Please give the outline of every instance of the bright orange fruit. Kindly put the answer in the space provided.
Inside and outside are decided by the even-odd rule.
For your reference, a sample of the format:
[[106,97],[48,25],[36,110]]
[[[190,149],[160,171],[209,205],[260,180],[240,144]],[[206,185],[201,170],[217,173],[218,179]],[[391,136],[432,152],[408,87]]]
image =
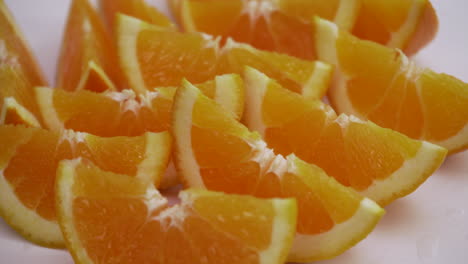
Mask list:
[[197,31],[209,34],[230,37],[237,41],[248,43],[257,48],[280,52],[307,59],[315,59],[314,50],[310,48],[313,44],[313,27],[310,22],[315,15],[335,22],[341,29],[353,32],[356,36],[396,48],[400,48],[409,54],[414,54],[433,39],[438,29],[437,17],[431,3],[427,0],[330,0],[326,1],[312,0],[168,0],[176,17],[185,30],[191,32]]
[[0,144],[2,148],[0,155],[0,214],[5,221],[27,239],[38,244],[49,247],[64,247],[64,241],[57,220],[54,189],[57,165],[61,160],[82,157],[92,161],[104,170],[134,176],[152,184],[160,181],[168,162],[171,151],[171,138],[167,132],[157,134],[148,133],[139,137],[128,138],[124,137],[102,138],[83,133],[69,131],[53,132],[37,128],[28,128],[20,126],[0,126]]
[[123,14],[140,19],[148,23],[163,27],[169,28],[176,29],[176,27],[168,17],[167,17],[156,8],[151,6],[144,0],[99,0],[99,4],[100,10],[110,30],[113,31],[116,29],[116,22],[117,14],[119,13]]
[[[64,33],[60,57],[57,68],[56,79],[56,87],[70,91],[74,91],[80,88],[102,91],[103,87],[87,86],[83,86],[81,79],[90,71],[92,72],[95,68],[101,69],[109,78],[118,89],[123,89],[127,86],[124,79],[118,62],[116,48],[111,36],[104,26],[103,22],[96,12],[87,0],[73,0],[69,12],[69,14]],[[91,68],[92,64],[98,67]]]
[[0,124],[4,124],[23,125],[34,127],[41,127],[41,125],[36,117],[27,109],[18,103],[14,97],[8,97],[3,100],[3,106],[0,112]]
[[177,92],[174,104],[172,132],[175,140],[174,161],[180,176],[186,186],[238,194],[247,194],[265,198],[280,197],[296,198],[298,203],[297,234],[288,260],[305,262],[333,257],[343,252],[365,237],[374,227],[384,212],[376,203],[360,195],[352,189],[341,185],[319,168],[307,163],[292,155],[285,158],[269,149],[259,134],[251,132],[232,117],[214,101],[203,95],[197,88],[186,82]]
[[[160,132],[168,130],[171,124],[173,98],[177,88],[173,87],[155,89],[139,95],[130,90],[125,90],[121,92],[107,92],[100,94],[87,91],[68,92],[60,89],[42,88],[36,88],[36,94],[45,123],[48,128],[55,131],[60,131],[67,129],[90,133],[94,135],[107,137],[114,136],[139,136],[146,132]],[[244,105],[244,91],[243,82],[239,75],[229,74],[217,77],[213,80],[197,85],[205,94],[219,103],[238,120],[242,117]],[[155,186],[164,189],[179,183],[174,167],[169,166],[160,185]]]
[[[33,94],[33,87],[39,85],[46,85],[46,82],[31,52],[13,18],[3,1],[0,1],[0,109],[2,112],[2,121],[5,122],[21,123],[25,120],[21,117],[22,114],[16,111],[12,105],[7,105],[8,102],[20,107],[25,111],[21,111],[36,120],[32,122],[40,123],[39,110]],[[30,121],[24,121],[29,125]]]
[[186,190],[179,193],[180,203],[171,207],[152,185],[148,185],[128,176],[105,172],[90,164],[79,160],[61,162],[58,170],[57,191],[57,205],[60,223],[69,248],[76,263],[204,263],[283,264],[286,258],[294,235],[297,208],[294,199],[259,199],[248,196],[229,195],[201,190]]
[[442,163],[447,152],[444,148],[432,144],[411,139],[397,132],[387,129],[381,128],[370,122],[364,122],[354,117],[343,114],[339,116],[328,106],[318,100],[311,100],[289,91],[255,69],[249,68],[245,71],[246,91],[246,110],[244,118],[248,127],[252,130],[257,131],[262,135],[268,145],[279,154],[288,155],[293,153],[303,160],[318,165],[343,185],[352,187],[363,195],[372,199],[383,206],[412,192],[424,182]]
[[119,32],[118,36],[119,56],[123,68],[132,88],[138,92],[143,92],[154,87],[179,85],[182,78],[186,78],[193,83],[200,83],[210,79],[219,74],[234,73],[242,73],[244,65],[248,65],[258,68],[271,77],[276,79],[287,88],[297,92],[304,93],[314,97],[320,97],[326,92],[331,76],[332,70],[330,66],[325,63],[302,60],[281,54],[258,50],[248,45],[235,42],[229,39],[222,43],[220,38],[213,38],[209,36],[197,33],[187,34],[163,29],[130,17],[121,15],[118,22]]
[[[139,136],[146,132],[159,132],[168,130],[170,126],[173,98],[177,88],[173,87],[157,88],[138,95],[131,91],[96,93],[88,91],[67,92],[63,90],[40,87],[36,89],[37,100],[39,104],[41,113],[48,128],[55,131],[60,131],[64,129],[69,129],[104,137],[121,136]],[[243,109],[244,91],[243,82],[239,75],[229,74],[218,76],[214,79],[198,85],[204,93],[221,104],[238,120],[242,117]]]
[[390,128],[407,135],[412,138],[428,141],[447,148],[451,154],[468,148],[468,84],[446,74],[439,74],[427,69],[419,67],[405,56],[401,51],[383,46],[373,42],[361,40],[344,31],[340,31],[333,23],[324,20],[316,19],[316,45],[319,58],[335,65],[337,70],[334,86],[329,93],[329,99],[336,110],[340,113],[352,114],[364,120],[368,119],[383,127]]

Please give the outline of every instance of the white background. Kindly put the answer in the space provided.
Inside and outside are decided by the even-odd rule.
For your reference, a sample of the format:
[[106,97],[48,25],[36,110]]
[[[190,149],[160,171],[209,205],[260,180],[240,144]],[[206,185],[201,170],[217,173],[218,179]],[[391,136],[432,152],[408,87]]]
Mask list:
[[[325,264],[436,264],[444,263],[453,264],[468,264],[468,152],[449,157],[442,168],[414,193],[408,197],[397,201],[386,208],[387,213],[374,232],[365,240],[338,258],[320,263]],[[63,26],[71,0],[5,0],[15,17],[40,63],[49,81],[53,82],[56,62],[61,42]],[[432,0],[440,19],[440,31],[435,41],[414,59],[421,65],[427,66],[439,72],[449,73],[468,83],[468,2],[464,0]],[[0,264],[21,264],[25,263],[46,264],[70,264],[74,262],[65,250],[52,250],[38,247],[22,239],[0,219]],[[163,11],[168,12],[164,0],[153,0]]]

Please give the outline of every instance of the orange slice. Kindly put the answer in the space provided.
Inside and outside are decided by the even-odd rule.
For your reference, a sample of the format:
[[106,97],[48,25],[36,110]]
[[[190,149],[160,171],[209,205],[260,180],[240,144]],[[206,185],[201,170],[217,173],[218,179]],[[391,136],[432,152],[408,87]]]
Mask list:
[[363,39],[373,41],[394,48],[398,48],[404,51],[408,55],[413,55],[433,40],[438,30],[438,20],[437,15],[430,1],[428,0],[362,0],[362,5],[352,33],[356,36]]
[[168,17],[167,17],[156,8],[149,5],[146,1],[142,0],[99,0],[99,5],[101,12],[111,31],[114,31],[116,28],[116,17],[118,13],[124,14],[130,16],[140,19],[144,21],[158,26],[176,29],[176,27]]
[[441,147],[432,144],[411,139],[392,130],[381,128],[370,122],[364,122],[352,116],[343,115],[337,116],[333,110],[319,100],[308,100],[283,88],[277,83],[255,69],[247,68],[245,73],[246,89],[246,111],[244,119],[249,128],[259,132],[270,147],[280,154],[284,155],[295,154],[305,161],[315,164],[323,169],[343,185],[352,187],[363,195],[372,199],[383,206],[414,191],[420,185],[442,164],[447,151]]
[[[0,0],[0,97],[0,109],[2,109],[3,122],[20,122],[25,121],[28,126],[32,122],[43,122],[39,117],[39,110],[33,94],[33,87],[37,85],[46,85],[46,82],[23,36],[6,6],[4,2]],[[22,119],[21,114],[26,112],[30,112],[30,118]],[[20,110],[17,112],[14,108],[18,109],[18,106],[25,111]],[[35,118],[37,121],[30,121]]]
[[[94,69],[99,68],[108,75],[113,84],[121,90],[126,87],[117,58],[117,52],[111,37],[106,30],[102,21],[96,12],[87,0],[73,0],[71,6],[63,37],[61,52],[58,64],[56,76],[56,81],[57,87],[70,91],[74,91],[84,86],[79,82],[90,70],[89,66],[91,62],[95,65]],[[100,88],[97,90],[102,90],[106,88]],[[100,77],[105,76],[100,73]],[[97,89],[95,86],[93,90]]]
[[169,207],[168,201],[151,185],[147,185],[134,178],[103,171],[92,165],[79,160],[61,162],[58,170],[57,191],[57,205],[60,222],[68,247],[76,263],[194,263],[204,263],[283,264],[286,258],[294,235],[297,208],[294,199],[259,199],[248,196],[229,195],[201,190],[183,190],[179,195],[181,203]]
[[0,113],[0,125],[7,124],[20,125],[22,124],[27,126],[36,127],[41,127],[41,126],[38,120],[31,112],[21,105],[12,97],[6,97],[3,102],[3,107]]
[[109,78],[106,74],[101,67],[92,61],[89,61],[87,69],[81,77],[76,90],[87,90],[95,92],[114,91],[118,91],[114,84]]
[[[359,0],[337,1],[315,1],[305,0],[297,1],[285,0],[281,1],[249,0],[182,0],[172,6],[179,6],[179,14],[175,16],[180,18],[180,23],[186,31],[193,32],[198,31],[217,36],[230,37],[237,41],[250,44],[256,48],[284,53],[301,58],[311,60],[317,59],[312,47],[314,43],[313,36],[313,27],[309,22],[314,15],[320,15],[329,19],[333,19],[344,28],[351,29],[356,18],[359,7]],[[299,15],[309,18],[304,20],[297,19]],[[302,12],[298,12],[299,8]]]
[[210,79],[219,74],[232,73],[242,73],[244,65],[249,65],[260,69],[269,76],[276,79],[286,87],[296,92],[306,93],[315,97],[321,97],[326,91],[331,76],[332,68],[325,63],[302,60],[285,55],[258,50],[248,45],[237,43],[229,39],[225,43],[221,43],[221,39],[196,33],[186,34],[162,29],[133,18],[121,15],[118,22],[119,31],[118,36],[119,53],[122,66],[132,88],[138,92],[143,92],[150,88],[160,86],[170,86],[179,85],[182,78],[186,78],[193,83],[200,83]]
[[[58,131],[69,129],[104,137],[119,136],[138,136],[146,132],[158,132],[165,131],[170,127],[172,106],[173,99],[176,89],[175,87],[157,88],[139,95],[130,90],[119,92],[106,92],[100,94],[84,90],[75,92],[69,92],[61,90],[41,87],[36,89],[37,100],[40,106],[41,113],[45,120],[46,125],[50,130]],[[204,93],[222,105],[238,120],[242,117],[244,102],[244,91],[243,82],[239,75],[229,74],[218,76],[214,79],[198,85]]]
[[6,222],[25,238],[35,243],[49,247],[64,247],[64,241],[57,220],[55,205],[54,187],[57,166],[60,160],[83,157],[93,161],[101,168],[108,171],[136,176],[143,181],[152,182],[159,182],[169,159],[171,139],[167,132],[158,134],[148,133],[140,137],[128,138],[123,137],[107,138],[101,138],[87,134],[68,131],[57,133],[35,128],[28,128],[20,126],[0,126],[0,144],[2,148],[0,155],[0,214]]
[[390,128],[407,135],[411,138],[425,140],[447,148],[452,153],[466,149],[468,145],[468,84],[448,75],[436,73],[428,69],[424,69],[417,66],[398,50],[388,48],[372,42],[360,40],[343,31],[339,31],[335,25],[324,20],[317,19],[317,45],[317,49],[320,59],[336,65],[337,71],[334,85],[329,94],[332,104],[339,113],[352,114],[362,119],[368,119],[383,127]]
[[[94,135],[107,137],[114,136],[138,136],[148,131],[153,132],[159,132],[168,130],[171,124],[173,98],[176,90],[174,86],[173,87],[159,88],[149,91],[144,94],[136,95],[133,91],[127,90],[120,92],[107,92],[100,94],[87,91],[68,92],[60,89],[42,88],[36,88],[36,94],[45,123],[48,128],[55,131],[60,131],[67,129],[90,133]],[[197,85],[205,94],[219,103],[238,120],[242,117],[244,105],[244,91],[243,82],[239,75],[228,74],[214,77],[216,79]],[[158,187],[164,189],[171,187],[179,183],[176,172],[171,163],[166,172],[161,183]]]
[[315,59],[314,51],[308,47],[313,47],[313,28],[310,24],[312,17],[318,16],[334,22],[343,30],[351,31],[357,36],[364,39],[375,41],[388,46],[401,49],[410,54],[414,54],[433,39],[438,29],[438,23],[437,16],[429,0],[340,0],[321,1],[315,0],[168,0],[175,16],[186,31],[192,32],[197,31],[204,32],[208,34],[230,37],[237,41],[248,43],[258,48],[281,52],[307,59]]
[[338,255],[364,238],[374,227],[384,212],[375,202],[340,184],[316,166],[306,163],[293,155],[286,158],[273,152],[261,138],[259,134],[251,132],[244,126],[234,119],[214,101],[205,96],[195,87],[186,82],[178,89],[174,104],[172,133],[175,140],[174,160],[180,176],[187,186],[238,194],[247,194],[265,198],[278,197],[291,197],[297,199],[298,207],[297,233],[288,260],[304,262],[329,258]]

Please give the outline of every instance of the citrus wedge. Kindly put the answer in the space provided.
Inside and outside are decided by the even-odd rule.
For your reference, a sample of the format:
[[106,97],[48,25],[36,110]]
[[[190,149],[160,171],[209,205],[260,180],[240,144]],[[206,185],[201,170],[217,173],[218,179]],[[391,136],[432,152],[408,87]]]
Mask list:
[[266,145],[259,134],[251,132],[244,126],[234,119],[214,101],[205,96],[195,87],[185,81],[183,86],[178,89],[174,103],[172,133],[175,140],[174,161],[182,180],[187,186],[237,194],[247,194],[265,198],[280,197],[289,197],[296,198],[298,203],[297,233],[288,260],[305,262],[315,260],[330,258],[341,253],[363,239],[374,227],[384,212],[375,202],[340,184],[316,166],[306,163],[293,155],[286,157],[276,155]]
[[339,113],[353,114],[363,120],[368,119],[383,127],[390,128],[407,135],[411,138],[425,140],[447,148],[452,153],[466,149],[468,145],[468,84],[446,74],[440,74],[419,67],[398,50],[389,48],[369,41],[360,40],[348,33],[338,30],[333,23],[320,19],[316,19],[316,31],[317,51],[320,59],[336,65],[336,76],[334,85],[329,94],[330,102]]
[[116,24],[115,20],[118,13],[124,14],[133,17],[140,19],[144,21],[158,26],[170,28],[176,30],[176,26],[172,22],[172,21],[157,9],[149,4],[144,0],[99,0],[99,7],[102,14],[107,24],[113,32],[116,28]]
[[[57,131],[68,129],[105,137],[118,136],[138,136],[148,131],[159,132],[167,130],[170,126],[172,104],[174,95],[177,87],[156,88],[139,95],[130,90],[119,92],[112,92],[96,93],[84,90],[73,92],[68,92],[63,90],[41,87],[37,87],[36,92],[37,100],[40,106],[40,110],[47,127],[52,130]],[[238,120],[242,117],[244,103],[244,91],[243,82],[240,76],[233,74],[217,76],[214,79],[198,85],[205,94],[214,99],[224,107]]]
[[209,34],[230,37],[237,41],[248,43],[257,48],[280,52],[307,59],[316,59],[313,49],[308,48],[313,46],[313,35],[310,34],[313,28],[310,24],[312,17],[318,16],[334,22],[343,30],[349,31],[361,38],[404,50],[409,55],[416,53],[433,39],[438,29],[438,19],[433,7],[428,0],[332,0],[328,1],[308,0],[168,0],[175,16],[186,31],[193,32],[197,31]]
[[172,86],[179,85],[182,78],[186,78],[193,83],[200,83],[213,78],[217,75],[228,73],[242,73],[244,65],[248,65],[258,68],[271,77],[276,79],[286,87],[296,92],[303,92],[315,97],[320,97],[326,92],[332,73],[332,69],[329,65],[319,62],[306,61],[285,55],[258,50],[249,45],[237,43],[229,39],[223,44],[220,38],[213,38],[207,35],[195,33],[190,34],[177,32],[163,29],[130,17],[121,15],[118,19],[118,46],[122,66],[132,88],[138,92],[143,92],[150,88],[160,86]]
[[159,182],[168,162],[171,151],[171,138],[167,132],[157,134],[148,133],[140,137],[127,138],[123,137],[107,138],[101,138],[87,134],[68,131],[56,133],[36,128],[28,128],[20,126],[0,126],[0,144],[2,148],[0,155],[0,214],[11,227],[28,240],[47,247],[64,247],[64,241],[57,220],[54,189],[57,167],[60,160],[81,157],[91,160],[104,170],[136,176],[142,180],[150,183]]
[[352,31],[354,35],[362,39],[369,40],[394,48],[398,48],[402,50],[409,56],[414,54],[420,50],[433,40],[438,30],[438,18],[433,6],[429,0],[361,0],[362,4],[354,27]]
[[294,235],[297,208],[294,199],[259,199],[248,196],[229,195],[201,190],[186,190],[179,193],[180,203],[171,207],[152,185],[148,185],[128,176],[105,172],[90,164],[80,160],[60,162],[57,184],[57,205],[60,223],[69,249],[76,263],[84,264],[99,263],[205,263],[248,264],[252,263],[281,264],[285,261]]
[[260,133],[268,145],[279,154],[288,155],[293,153],[305,161],[319,166],[343,185],[352,187],[363,195],[372,199],[383,207],[394,200],[410,193],[423,183],[443,162],[447,152],[444,148],[432,144],[411,139],[397,132],[387,129],[381,128],[370,122],[364,122],[352,116],[343,115],[337,116],[333,110],[319,100],[309,100],[282,87],[276,82],[253,68],[247,68],[245,73],[246,89],[246,110],[244,119],[249,129]]
[[21,105],[12,97],[6,97],[3,102],[3,106],[0,113],[0,125],[8,124],[19,125],[23,124],[24,125],[32,127],[41,127],[41,126],[37,118],[27,109]]
[[[316,56],[312,47],[313,43],[313,27],[309,22],[314,15],[319,15],[329,19],[333,19],[344,28],[351,29],[354,24],[360,5],[360,0],[351,0],[341,1],[337,0],[327,1],[315,1],[305,0],[297,1],[285,0],[281,1],[249,0],[182,0],[172,4],[174,6],[179,6],[179,14],[174,17],[180,17],[180,23],[187,32],[202,32],[217,36],[230,37],[239,42],[247,43],[257,48],[284,53],[304,59],[315,60]],[[303,18],[308,17],[308,19],[298,19],[299,14]]]
[[[85,91],[68,92],[60,89],[42,88],[36,88],[37,99],[47,127],[52,130],[59,131],[66,129],[90,133],[94,135],[106,137],[117,136],[138,136],[148,131],[153,132],[159,132],[168,130],[171,124],[171,116],[173,99],[176,89],[175,87],[156,88],[153,92],[148,91],[144,94],[136,95],[132,90],[125,90],[121,92],[106,92],[101,94]],[[238,120],[242,117],[244,105],[244,91],[243,82],[239,75],[232,74],[217,76],[213,80],[197,85],[205,94],[219,103]],[[170,163],[161,183],[157,188],[166,189],[179,183],[176,171]]]
[[[34,95],[33,86],[40,85],[46,85],[46,82],[23,36],[6,6],[3,0],[0,0],[0,108],[4,114],[2,122],[7,122],[11,121],[16,122],[26,121],[26,125],[30,125],[29,123],[33,118],[40,124],[39,111]],[[20,106],[34,117],[24,119],[18,116],[19,112],[14,109],[12,114],[11,110],[18,107],[15,106]],[[5,117],[9,113],[14,116]],[[4,105],[5,102],[11,105]],[[26,112],[18,110],[22,113]]]
[[92,61],[89,61],[87,69],[82,76],[76,89],[77,90],[86,90],[95,92],[114,91],[118,91],[114,84],[109,78],[99,65],[98,65]]
[[[58,63],[56,77],[56,83],[58,88],[73,91],[83,87],[82,80],[92,70],[99,68],[99,76],[102,80],[103,73],[104,71],[112,82],[118,89],[122,89],[126,87],[119,65],[115,45],[109,33],[105,28],[103,22],[96,12],[87,0],[73,0],[69,12],[69,14],[64,33],[60,57]],[[91,62],[95,67],[90,68]],[[104,90],[102,88],[97,90]]]

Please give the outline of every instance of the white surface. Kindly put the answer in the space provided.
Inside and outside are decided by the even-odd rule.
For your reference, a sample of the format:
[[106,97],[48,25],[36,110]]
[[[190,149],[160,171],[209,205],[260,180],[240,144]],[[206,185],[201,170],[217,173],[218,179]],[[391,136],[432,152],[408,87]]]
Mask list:
[[[414,193],[407,198],[401,199],[386,208],[387,213],[374,232],[365,240],[338,258],[320,263],[325,264],[436,264],[444,263],[455,264],[468,264],[468,152],[449,157],[442,168]],[[468,82],[468,36],[467,32],[468,20],[467,14],[468,4],[467,0],[432,0],[440,18],[440,31],[435,41],[415,58],[417,62],[432,68],[437,71],[448,73]],[[60,46],[63,25],[70,0],[4,0],[12,11],[50,81],[54,79],[55,65]],[[74,263],[66,251],[41,248],[26,242],[0,220],[0,264],[21,264],[25,263],[46,264],[67,264]],[[153,0],[153,2],[167,10],[164,0]]]

